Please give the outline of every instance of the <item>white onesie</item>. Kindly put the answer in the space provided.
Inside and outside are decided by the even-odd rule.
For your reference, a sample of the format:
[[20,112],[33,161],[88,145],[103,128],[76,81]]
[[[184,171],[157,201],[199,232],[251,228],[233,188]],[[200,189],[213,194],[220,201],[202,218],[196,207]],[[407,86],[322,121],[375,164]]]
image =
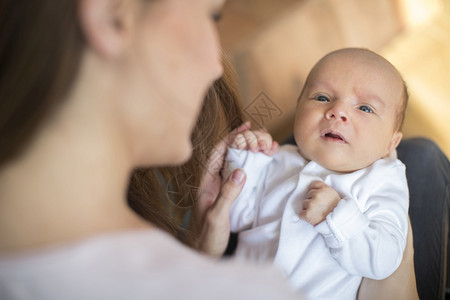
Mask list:
[[[247,174],[247,181],[243,190],[233,205],[230,218],[232,231],[240,233],[235,257],[258,262],[272,262],[283,271],[295,288],[310,299],[355,299],[362,277],[377,279],[385,278],[392,274],[400,264],[405,246],[408,227],[408,213],[409,197],[404,165],[395,158],[380,159],[370,166],[351,173],[339,173],[328,170],[314,162],[305,160],[294,145],[283,146],[272,158],[261,154],[229,148],[225,173],[229,173],[236,168],[243,168]],[[310,184],[317,180],[321,180],[336,190],[342,198],[333,212],[328,215],[326,220],[314,226],[299,218],[298,214]]]

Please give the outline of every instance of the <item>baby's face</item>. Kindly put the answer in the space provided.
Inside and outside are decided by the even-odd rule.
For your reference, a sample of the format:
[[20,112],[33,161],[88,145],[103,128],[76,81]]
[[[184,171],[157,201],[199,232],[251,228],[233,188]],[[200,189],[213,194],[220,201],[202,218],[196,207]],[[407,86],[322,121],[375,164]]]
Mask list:
[[347,172],[367,167],[378,159],[387,156],[397,145],[401,138],[401,133],[395,129],[397,113],[402,102],[403,90],[403,82],[396,70],[389,64],[373,54],[353,50],[335,53],[320,61],[313,69],[306,84],[298,104],[294,129],[295,138],[301,154],[307,159],[316,161],[324,167],[334,171]]

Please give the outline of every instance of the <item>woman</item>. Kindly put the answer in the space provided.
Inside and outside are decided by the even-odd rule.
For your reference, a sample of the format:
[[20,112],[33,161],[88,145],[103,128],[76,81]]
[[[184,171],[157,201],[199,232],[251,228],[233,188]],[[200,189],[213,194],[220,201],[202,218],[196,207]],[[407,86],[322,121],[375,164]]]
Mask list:
[[[0,12],[0,247],[0,299],[172,299],[182,297],[196,299],[295,299],[286,285],[273,271],[232,264],[218,264],[190,251],[138,216],[126,204],[126,192],[130,174],[137,167],[183,163],[191,154],[190,135],[207,88],[222,72],[213,18],[220,6],[220,1],[206,0],[97,0],[61,1],[45,0],[21,2],[2,0]],[[233,200],[245,180],[243,172],[236,172],[224,185],[218,202]]]

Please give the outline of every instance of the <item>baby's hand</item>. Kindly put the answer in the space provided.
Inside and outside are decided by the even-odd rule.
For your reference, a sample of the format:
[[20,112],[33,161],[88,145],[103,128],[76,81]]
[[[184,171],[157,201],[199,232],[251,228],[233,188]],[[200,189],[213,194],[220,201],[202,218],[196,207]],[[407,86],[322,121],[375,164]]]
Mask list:
[[314,226],[325,220],[328,214],[332,212],[337,205],[341,198],[337,192],[332,188],[323,182],[321,181],[314,181],[310,186],[310,188],[307,194],[307,199],[303,203],[303,207],[299,214],[300,217],[306,221]]
[[275,141],[273,141],[272,136],[267,132],[263,130],[248,130],[241,133],[237,134],[232,143],[231,146],[233,148],[245,150],[249,150],[253,152],[262,152],[270,156],[276,153],[279,148],[279,144]]

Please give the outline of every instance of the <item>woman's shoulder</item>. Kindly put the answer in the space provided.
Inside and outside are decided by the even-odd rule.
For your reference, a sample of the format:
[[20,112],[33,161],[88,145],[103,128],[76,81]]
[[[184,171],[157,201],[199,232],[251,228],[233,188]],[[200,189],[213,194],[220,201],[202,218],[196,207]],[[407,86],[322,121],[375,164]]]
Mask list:
[[209,259],[184,246],[168,235],[158,230],[139,230],[106,235],[63,246],[0,258],[0,299],[15,299],[18,291],[46,299],[90,299],[109,298],[148,299],[152,297],[170,299],[186,297],[194,299],[247,299],[252,298],[267,299],[280,298],[293,299],[293,296],[277,272],[266,270],[271,267],[258,267],[232,262],[220,262]]

